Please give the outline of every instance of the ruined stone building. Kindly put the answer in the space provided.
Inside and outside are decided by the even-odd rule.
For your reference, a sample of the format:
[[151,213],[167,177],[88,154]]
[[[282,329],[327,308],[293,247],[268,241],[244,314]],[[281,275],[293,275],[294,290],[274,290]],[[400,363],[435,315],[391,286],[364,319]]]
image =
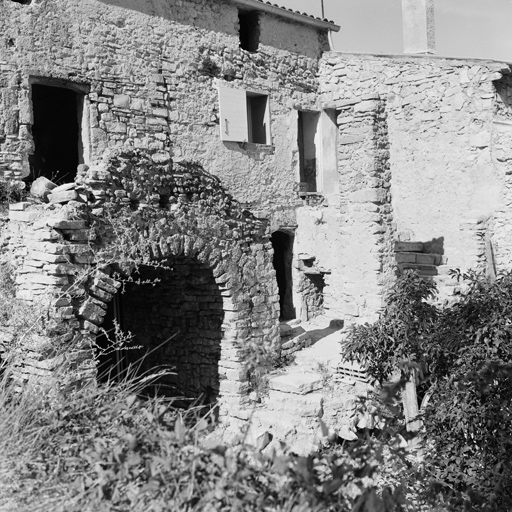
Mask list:
[[[414,268],[438,280],[444,297],[455,290],[447,272],[451,268],[509,268],[512,256],[510,174],[512,170],[512,91],[508,65],[489,61],[440,58],[429,55],[378,56],[343,54],[330,50],[328,32],[339,30],[337,24],[256,0],[0,0],[0,172],[4,179],[31,182],[42,175],[60,185],[46,199],[13,205],[3,226],[4,251],[16,269],[19,298],[35,303],[50,295],[61,326],[54,335],[60,339],[100,336],[98,327],[118,316],[144,346],[155,348],[147,363],[176,365],[178,376],[175,384],[186,396],[208,395],[232,412],[243,407],[248,389],[245,376],[247,347],[280,347],[279,319],[308,321],[320,315],[350,323],[374,319],[388,285],[403,268]],[[91,228],[98,223],[105,200],[130,207],[135,212],[144,212],[153,260],[166,263],[163,267],[141,269],[141,279],[160,279],[157,286],[129,284],[121,295],[110,264],[102,268],[91,254]],[[91,281],[75,284],[77,272],[97,264],[98,272]],[[80,292],[67,293],[73,282]]]

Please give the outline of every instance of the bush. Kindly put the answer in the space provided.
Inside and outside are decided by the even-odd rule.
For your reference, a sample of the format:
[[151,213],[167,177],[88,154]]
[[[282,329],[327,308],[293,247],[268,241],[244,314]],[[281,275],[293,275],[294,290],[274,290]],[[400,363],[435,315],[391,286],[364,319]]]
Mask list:
[[347,447],[336,447],[305,457],[296,456],[284,450],[264,456],[256,449],[242,445],[227,446],[210,435],[213,427],[210,417],[201,417],[193,411],[182,412],[163,398],[142,399],[138,395],[139,386],[133,381],[110,386],[86,386],[56,397],[54,393],[32,393],[28,390],[20,396],[4,380],[0,394],[0,448],[2,455],[0,466],[0,483],[9,481],[11,489],[3,494],[17,497],[14,510],[93,511],[129,510],[134,511],[273,511],[306,512],[364,510],[371,512],[389,512],[401,510],[405,501],[404,488],[399,481],[394,488],[377,483],[376,474],[386,458],[405,469],[406,464],[398,457],[385,454],[380,443],[366,439]]
[[428,469],[433,478],[431,483],[460,505],[461,500],[476,510],[503,511],[512,504],[512,356],[512,273],[500,274],[495,282],[475,273],[461,274],[457,272],[454,276],[466,284],[466,290],[452,307],[439,308],[428,302],[436,293],[435,283],[423,280],[412,272],[399,278],[378,321],[374,324],[354,327],[345,346],[347,356],[366,366],[370,375],[381,384],[390,378],[396,368],[400,368],[405,379],[416,369],[420,385],[431,387],[432,398],[422,414],[425,439],[431,448],[428,459]]

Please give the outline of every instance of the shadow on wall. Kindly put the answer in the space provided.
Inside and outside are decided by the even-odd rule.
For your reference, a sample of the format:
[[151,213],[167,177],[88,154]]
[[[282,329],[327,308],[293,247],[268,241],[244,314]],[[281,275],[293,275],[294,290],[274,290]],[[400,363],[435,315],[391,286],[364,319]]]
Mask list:
[[439,237],[423,243],[424,245],[424,252],[426,253],[440,255],[444,255],[444,237]]
[[[180,23],[186,24],[197,29],[201,29],[212,30],[212,20],[204,16],[198,15],[194,18],[188,9],[182,9],[174,7],[175,2],[170,2],[167,0],[155,0],[151,2],[142,2],[139,0],[99,0],[99,2],[109,6],[117,7],[125,10],[127,9],[141,13],[148,16],[159,17],[169,21],[177,21]],[[116,23],[119,28],[124,28],[124,20],[119,19]],[[179,17],[180,10],[185,14]]]

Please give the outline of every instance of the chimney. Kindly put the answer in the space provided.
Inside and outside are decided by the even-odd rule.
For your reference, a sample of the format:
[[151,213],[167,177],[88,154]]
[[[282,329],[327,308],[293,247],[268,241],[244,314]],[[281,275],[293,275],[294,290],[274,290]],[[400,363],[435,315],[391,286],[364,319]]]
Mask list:
[[404,53],[409,54],[431,54],[435,53],[435,33],[434,10],[434,0],[402,0],[403,26]]

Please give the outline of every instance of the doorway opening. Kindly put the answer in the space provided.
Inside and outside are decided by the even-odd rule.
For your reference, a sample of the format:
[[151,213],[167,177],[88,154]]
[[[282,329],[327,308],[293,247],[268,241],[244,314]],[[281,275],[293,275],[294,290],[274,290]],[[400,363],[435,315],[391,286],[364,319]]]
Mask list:
[[280,305],[280,320],[284,321],[296,318],[296,314],[293,302],[293,288],[292,273],[293,251],[293,235],[287,233],[282,231],[275,231],[271,237],[271,242],[274,250],[273,265],[276,272],[276,277],[279,291]]
[[29,159],[30,167],[29,181],[33,181],[42,175],[57,184],[71,182],[75,179],[78,164],[84,163],[84,150],[82,138],[82,122],[84,103],[84,95],[69,88],[39,83],[32,83],[31,88],[33,115],[32,135],[34,142],[34,152]]
[[131,344],[134,348],[119,351],[123,357],[115,356],[105,360],[104,365],[111,368],[105,374],[126,373],[140,377],[162,372],[158,378],[152,380],[147,392],[177,398],[176,404],[186,406],[195,401],[203,405],[216,403],[219,392],[219,363],[221,352],[222,326],[224,319],[222,295],[213,275],[212,270],[192,257],[167,259],[161,267],[142,265],[132,277],[133,281],[126,284],[118,306],[112,305],[112,311],[124,333],[132,336]]

